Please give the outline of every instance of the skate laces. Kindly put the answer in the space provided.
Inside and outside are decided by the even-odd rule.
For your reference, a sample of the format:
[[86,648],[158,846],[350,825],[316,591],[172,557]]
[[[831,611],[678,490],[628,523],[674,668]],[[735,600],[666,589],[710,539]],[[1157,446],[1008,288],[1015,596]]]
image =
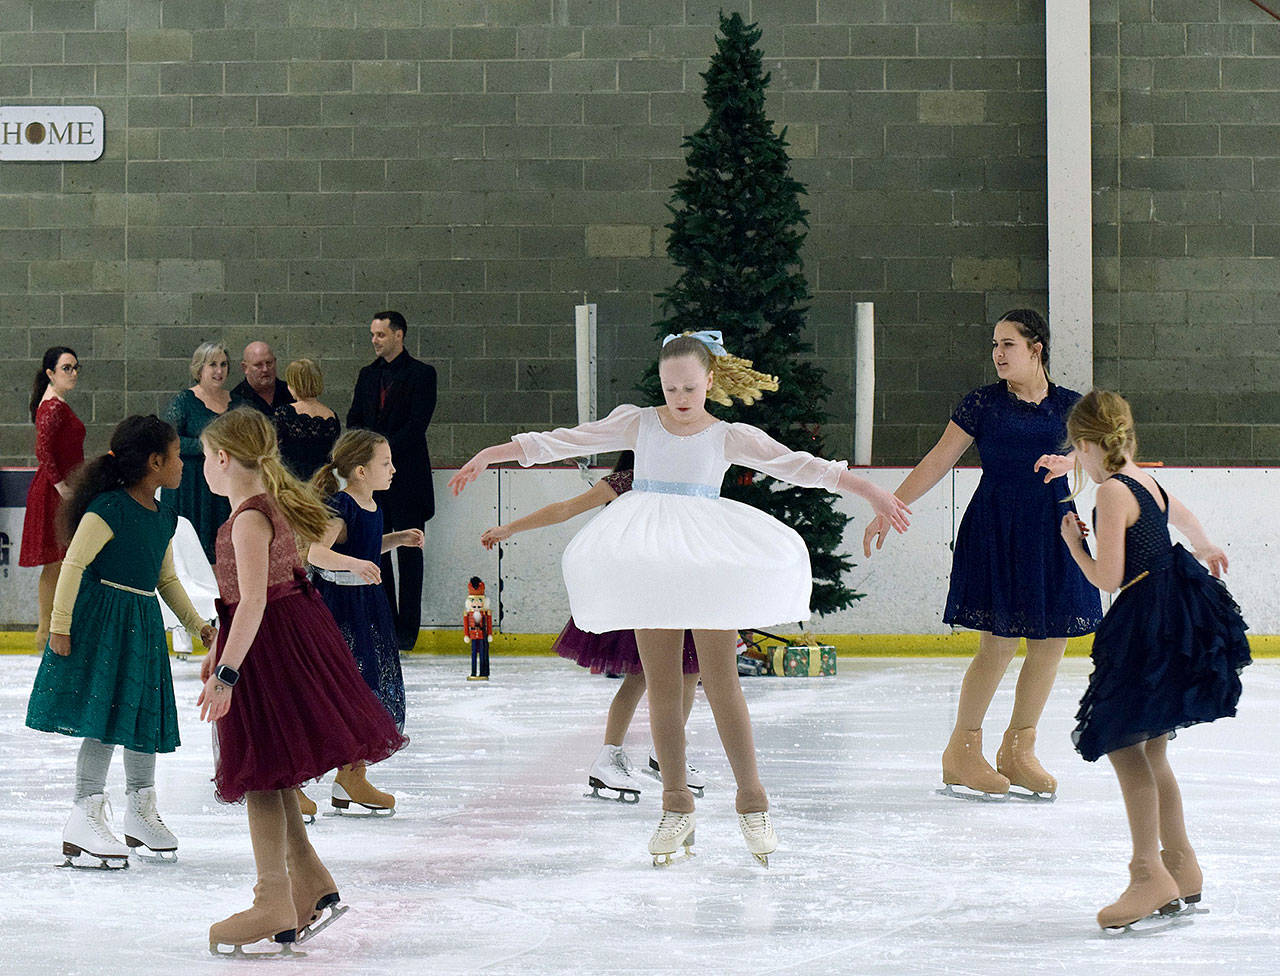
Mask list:
[[623,749],[619,748],[613,752],[612,759],[612,765],[625,775],[631,777],[635,767]]
[[691,814],[663,810],[659,823],[655,830],[655,835],[661,837],[676,835],[683,830]]
[[767,836],[771,829],[771,824],[768,812],[763,811],[742,814],[738,814],[743,831],[761,837]]
[[118,840],[108,826],[107,820],[114,818],[108,795],[104,794],[101,804],[95,804],[86,811],[87,819],[98,837],[103,840],[118,843]]

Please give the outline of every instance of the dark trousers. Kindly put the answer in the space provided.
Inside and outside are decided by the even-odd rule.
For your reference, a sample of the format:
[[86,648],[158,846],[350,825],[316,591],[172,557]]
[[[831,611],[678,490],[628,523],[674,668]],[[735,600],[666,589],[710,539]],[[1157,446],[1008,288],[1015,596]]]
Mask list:
[[470,643],[472,663],[471,668],[473,677],[489,677],[489,638],[473,638]]
[[[382,584],[391,606],[400,651],[412,649],[418,638],[421,618],[421,601],[424,566],[423,552],[420,548],[405,546],[381,555]],[[398,553],[399,571],[398,579],[393,574],[392,551]],[[386,531],[397,531],[409,526],[394,526]]]

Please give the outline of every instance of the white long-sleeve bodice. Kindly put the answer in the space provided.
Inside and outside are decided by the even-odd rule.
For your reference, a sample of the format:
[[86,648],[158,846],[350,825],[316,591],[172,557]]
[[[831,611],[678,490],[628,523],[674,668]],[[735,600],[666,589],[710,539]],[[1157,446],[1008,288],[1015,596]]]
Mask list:
[[635,489],[716,497],[728,466],[735,463],[799,486],[837,491],[840,475],[848,466],[842,462],[825,460],[803,451],[792,451],[757,428],[747,424],[718,422],[693,435],[674,435],[662,426],[656,408],[621,405],[601,420],[571,428],[561,428],[549,432],[516,434],[513,439],[523,451],[525,466],[602,452],[630,449],[635,451]]

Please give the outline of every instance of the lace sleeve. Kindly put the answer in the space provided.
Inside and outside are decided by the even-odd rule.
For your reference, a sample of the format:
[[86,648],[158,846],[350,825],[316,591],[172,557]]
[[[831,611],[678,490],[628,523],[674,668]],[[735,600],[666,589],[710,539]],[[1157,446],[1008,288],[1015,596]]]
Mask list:
[[38,407],[36,419],[36,444],[35,451],[38,465],[46,468],[50,472],[51,480],[54,484],[62,482],[69,472],[60,470],[56,445],[68,418],[58,404],[62,402],[52,397]]
[[746,424],[730,424],[725,441],[725,456],[727,461],[745,466],[794,485],[811,488],[823,488],[837,492],[840,475],[849,467],[843,462],[825,460],[805,451],[793,451],[757,428]]
[[522,466],[528,466],[592,454],[625,449],[634,449],[642,408],[625,404],[617,407],[604,419],[569,428],[561,428],[548,432],[537,433],[531,432],[515,434],[512,439],[519,445],[525,456]]
[[964,396],[949,419],[972,437],[978,437],[984,404],[983,389],[978,389],[970,392]]

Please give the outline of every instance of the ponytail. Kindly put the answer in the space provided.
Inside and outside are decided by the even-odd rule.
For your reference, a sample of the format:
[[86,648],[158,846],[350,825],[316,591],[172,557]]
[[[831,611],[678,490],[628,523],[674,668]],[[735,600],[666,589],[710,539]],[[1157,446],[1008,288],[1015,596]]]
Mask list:
[[56,369],[58,361],[65,353],[79,359],[71,348],[63,346],[55,346],[46,350],[42,358],[42,364],[34,379],[32,393],[29,402],[29,411],[31,422],[35,423],[38,408],[50,383],[47,372]]
[[356,468],[369,465],[372,461],[376,448],[387,441],[383,435],[367,429],[353,428],[342,433],[335,443],[330,453],[330,460],[313,476],[310,485],[320,498],[329,498],[339,490],[338,476],[349,481]]
[[313,542],[321,538],[332,515],[310,486],[297,480],[281,462],[274,428],[264,415],[252,408],[241,407],[228,411],[210,422],[200,436],[211,449],[224,451],[245,468],[258,471],[262,478],[265,490],[278,507],[302,544]]
[[337,493],[340,487],[337,476],[336,464],[331,460],[321,466],[312,477],[309,484],[318,497],[326,499]]
[[173,427],[154,415],[134,415],[126,418],[117,425],[112,434],[108,453],[96,457],[80,467],[71,479],[72,494],[65,504],[60,507],[58,515],[59,536],[64,543],[71,538],[92,501],[106,491],[131,488],[143,480],[149,472],[150,459],[155,453],[165,457],[178,436]]

